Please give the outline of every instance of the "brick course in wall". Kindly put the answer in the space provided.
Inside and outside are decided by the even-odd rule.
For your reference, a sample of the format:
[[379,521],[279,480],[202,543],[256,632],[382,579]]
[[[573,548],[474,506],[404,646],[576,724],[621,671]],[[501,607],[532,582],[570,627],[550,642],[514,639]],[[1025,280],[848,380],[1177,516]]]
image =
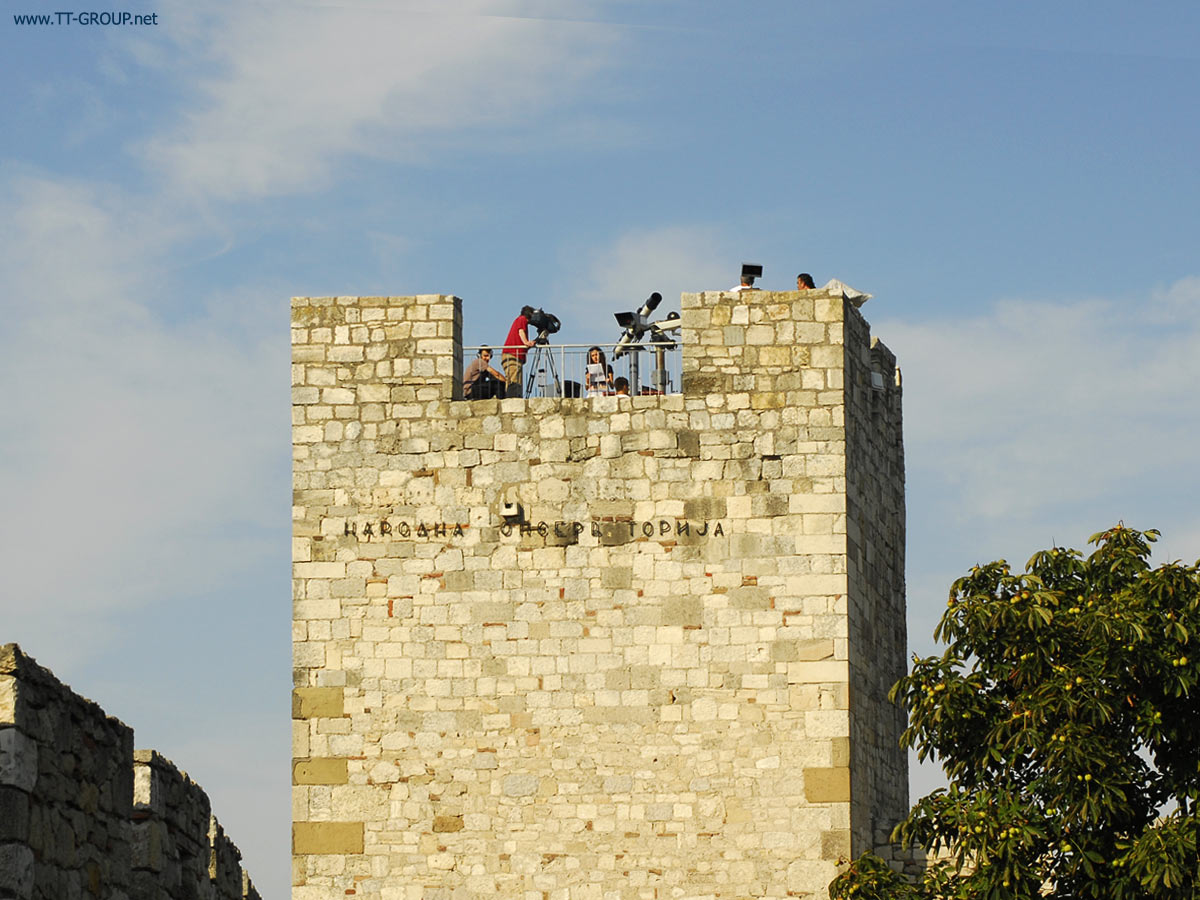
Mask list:
[[294,900],[510,897],[563,900],[611,898],[823,897],[840,856],[866,847],[906,809],[902,721],[882,694],[904,672],[903,481],[899,391],[893,359],[841,295],[811,291],[684,294],[682,304],[683,394],[659,396],[461,401],[461,302],[446,296],[302,298],[293,299],[294,579]]

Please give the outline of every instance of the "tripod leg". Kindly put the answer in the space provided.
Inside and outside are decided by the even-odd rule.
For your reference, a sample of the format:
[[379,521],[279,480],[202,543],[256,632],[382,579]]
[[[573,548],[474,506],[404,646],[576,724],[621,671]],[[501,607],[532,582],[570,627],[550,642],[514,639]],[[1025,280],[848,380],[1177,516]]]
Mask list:
[[526,362],[528,366],[528,373],[525,386],[524,397],[533,397],[533,388],[539,371],[539,367],[541,363],[541,346],[535,345],[529,353]]

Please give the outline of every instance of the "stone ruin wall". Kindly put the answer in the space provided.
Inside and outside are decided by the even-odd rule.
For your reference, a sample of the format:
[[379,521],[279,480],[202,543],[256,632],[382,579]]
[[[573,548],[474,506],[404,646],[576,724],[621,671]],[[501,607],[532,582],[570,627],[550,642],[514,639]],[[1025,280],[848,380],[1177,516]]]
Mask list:
[[133,750],[133,730],[72,691],[13,644],[0,647],[0,900],[258,900],[259,896],[240,864],[240,853],[211,814],[209,799],[200,787],[157,752]]
[[902,722],[879,695],[904,672],[902,451],[895,361],[841,295],[814,291],[684,294],[682,307],[683,395],[461,402],[461,301],[446,296],[298,298],[293,301],[294,543],[294,900],[460,898],[823,897],[839,857],[864,849],[906,811],[905,758],[897,743]]

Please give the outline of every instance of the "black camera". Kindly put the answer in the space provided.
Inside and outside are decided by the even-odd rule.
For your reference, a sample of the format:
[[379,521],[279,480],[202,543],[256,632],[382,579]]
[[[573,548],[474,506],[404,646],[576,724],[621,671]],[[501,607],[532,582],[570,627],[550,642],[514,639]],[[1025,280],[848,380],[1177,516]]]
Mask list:
[[530,325],[531,325],[539,331],[539,337],[557,333],[560,329],[561,325],[560,321],[556,316],[546,313],[543,309],[539,308],[534,310],[527,318]]

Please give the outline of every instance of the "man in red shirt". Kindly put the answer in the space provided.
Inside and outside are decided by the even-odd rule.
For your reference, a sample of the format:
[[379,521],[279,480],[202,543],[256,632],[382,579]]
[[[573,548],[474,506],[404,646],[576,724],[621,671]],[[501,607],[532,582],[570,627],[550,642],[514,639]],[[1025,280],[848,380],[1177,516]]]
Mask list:
[[506,397],[522,397],[522,370],[528,347],[533,346],[534,341],[529,338],[529,317],[535,312],[531,306],[523,306],[520,314],[513,322],[502,349],[501,366],[505,374],[505,380],[507,385]]

